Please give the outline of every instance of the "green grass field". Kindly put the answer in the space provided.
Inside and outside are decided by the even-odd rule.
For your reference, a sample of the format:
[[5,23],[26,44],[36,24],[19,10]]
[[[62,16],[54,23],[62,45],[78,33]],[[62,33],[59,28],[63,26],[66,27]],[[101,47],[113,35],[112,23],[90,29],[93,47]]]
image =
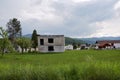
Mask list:
[[29,53],[22,54],[16,53],[6,54],[2,57],[1,55],[0,60],[0,80],[120,80],[120,50],[82,50],[80,51],[67,51],[63,53],[45,53],[47,54]]

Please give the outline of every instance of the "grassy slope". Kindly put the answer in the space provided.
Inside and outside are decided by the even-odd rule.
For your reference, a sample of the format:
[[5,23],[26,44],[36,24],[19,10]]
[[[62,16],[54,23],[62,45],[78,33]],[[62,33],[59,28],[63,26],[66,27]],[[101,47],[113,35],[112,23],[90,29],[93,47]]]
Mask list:
[[19,80],[17,79],[23,80],[27,79],[32,80],[36,79],[36,78],[40,80],[79,80],[79,79],[82,80],[120,80],[120,50],[84,50],[82,51],[66,51],[65,53],[55,54],[22,54],[24,55],[18,54],[7,54],[3,57],[0,58],[0,80],[4,80],[4,79],[8,80],[8,78],[12,80]]

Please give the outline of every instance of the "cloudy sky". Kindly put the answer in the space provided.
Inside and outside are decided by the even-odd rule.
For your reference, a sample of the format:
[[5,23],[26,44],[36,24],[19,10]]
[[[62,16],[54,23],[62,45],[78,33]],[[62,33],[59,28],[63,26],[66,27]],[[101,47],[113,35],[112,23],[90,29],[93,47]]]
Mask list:
[[0,0],[0,26],[4,26],[2,27],[6,28],[6,23],[10,20],[8,19],[16,18],[21,21],[21,26],[23,30],[23,34],[31,34],[35,28],[39,34],[64,34],[65,36],[74,37],[93,37],[112,36],[120,36],[120,0]]

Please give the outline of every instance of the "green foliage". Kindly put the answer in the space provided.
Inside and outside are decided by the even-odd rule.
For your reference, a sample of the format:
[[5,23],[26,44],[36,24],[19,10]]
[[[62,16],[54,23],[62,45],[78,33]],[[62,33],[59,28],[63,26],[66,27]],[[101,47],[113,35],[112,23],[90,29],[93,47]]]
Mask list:
[[35,29],[32,34],[32,38],[31,39],[32,43],[32,47],[35,48],[35,51],[38,45],[37,32]]
[[78,47],[76,43],[71,44],[73,45],[73,49],[77,49],[77,47]]
[[22,48],[22,52],[23,54],[23,50],[29,48],[30,48],[31,44],[31,42],[29,38],[21,37],[22,38],[17,38],[16,43],[17,41],[17,44]]
[[12,52],[13,50],[13,48],[9,40],[8,39],[7,31],[5,31],[1,26],[0,28],[0,35],[2,38],[0,40],[0,52],[2,53],[2,57],[4,55],[5,51],[9,51]]
[[15,18],[12,19],[11,18],[7,24],[7,28],[8,36],[12,43],[13,42],[14,43],[15,38],[20,37],[22,36],[22,32],[21,29],[22,31],[21,26],[20,21],[19,21]]
[[13,47],[10,41],[6,38],[5,39],[1,39],[0,42],[0,50],[3,54],[5,51],[9,52],[13,52]]
[[3,38],[7,38],[8,36],[7,37],[7,33],[1,26],[0,28],[0,36]]

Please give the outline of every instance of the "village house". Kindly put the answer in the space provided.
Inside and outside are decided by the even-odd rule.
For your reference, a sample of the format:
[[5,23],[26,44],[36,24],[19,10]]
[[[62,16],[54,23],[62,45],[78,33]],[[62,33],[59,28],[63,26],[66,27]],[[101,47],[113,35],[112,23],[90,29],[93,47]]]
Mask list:
[[43,52],[64,52],[65,51],[64,47],[65,43],[64,35],[38,35],[38,51]]
[[102,40],[100,41],[96,41],[96,49],[120,49],[120,40]]
[[83,49],[87,50],[90,49],[91,45],[89,44],[81,44],[80,46],[80,50],[85,50]]
[[73,50],[73,45],[67,45],[66,47],[65,45],[65,50]]

